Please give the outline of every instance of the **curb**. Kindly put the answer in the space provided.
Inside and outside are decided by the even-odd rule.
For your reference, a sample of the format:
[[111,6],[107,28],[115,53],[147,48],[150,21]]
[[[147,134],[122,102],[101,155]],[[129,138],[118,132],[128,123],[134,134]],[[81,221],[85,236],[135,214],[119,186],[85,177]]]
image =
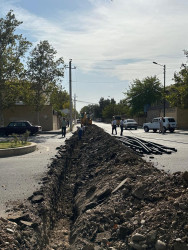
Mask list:
[[4,149],[0,149],[0,158],[7,157],[16,156],[30,153],[35,151],[36,149],[37,144],[35,143],[30,143],[32,144],[24,147],[14,148]]

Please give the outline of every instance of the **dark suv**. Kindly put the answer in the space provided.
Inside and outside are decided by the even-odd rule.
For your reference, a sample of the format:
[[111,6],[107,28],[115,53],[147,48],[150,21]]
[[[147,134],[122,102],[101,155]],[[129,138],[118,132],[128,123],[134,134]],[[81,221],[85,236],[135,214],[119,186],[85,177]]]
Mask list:
[[11,122],[5,127],[0,127],[0,135],[5,135],[7,136],[14,133],[17,134],[22,134],[29,130],[30,134],[31,135],[36,134],[40,131],[42,131],[42,127],[41,126],[37,126],[33,125],[28,121],[13,121],[15,122]]

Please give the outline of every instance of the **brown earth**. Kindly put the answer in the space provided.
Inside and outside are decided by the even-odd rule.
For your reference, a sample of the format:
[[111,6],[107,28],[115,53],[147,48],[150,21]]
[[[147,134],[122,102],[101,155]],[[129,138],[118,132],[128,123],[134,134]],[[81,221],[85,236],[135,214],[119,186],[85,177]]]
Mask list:
[[78,140],[77,132],[66,142],[66,146],[62,146],[49,168],[47,176],[42,180],[43,184],[40,190],[35,192],[29,199],[21,204],[16,204],[7,211],[8,219],[0,218],[0,249],[44,249],[49,250],[56,249],[77,250],[81,249],[86,250],[120,249],[124,250],[129,249],[188,250],[188,173],[176,173],[171,175],[157,169],[150,163],[146,162],[119,141],[96,126],[87,127],[81,141]]

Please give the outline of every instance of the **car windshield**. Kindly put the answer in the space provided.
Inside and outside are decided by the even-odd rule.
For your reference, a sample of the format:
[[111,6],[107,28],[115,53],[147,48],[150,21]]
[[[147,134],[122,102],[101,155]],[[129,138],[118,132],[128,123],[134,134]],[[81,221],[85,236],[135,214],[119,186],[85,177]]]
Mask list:
[[127,122],[137,122],[133,119],[128,119]]

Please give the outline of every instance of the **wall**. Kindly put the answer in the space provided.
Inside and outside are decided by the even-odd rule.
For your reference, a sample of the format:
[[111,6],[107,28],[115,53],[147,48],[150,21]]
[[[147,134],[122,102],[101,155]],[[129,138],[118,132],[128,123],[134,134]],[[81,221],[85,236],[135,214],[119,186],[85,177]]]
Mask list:
[[[177,122],[177,128],[180,129],[188,129],[188,109],[172,108],[167,107],[165,111],[166,115],[164,116],[170,117],[174,117]],[[161,109],[157,107],[153,108],[152,107],[149,111],[148,109],[146,121],[149,122],[154,118],[163,116],[163,109]]]
[[177,108],[177,124],[178,128],[184,129],[188,129],[188,109],[183,109]]
[[32,124],[37,125],[41,125],[43,131],[47,131],[51,130],[58,129],[57,117],[58,116],[53,114],[53,110],[51,105],[48,105],[44,106],[43,110],[39,113],[40,124],[37,124],[37,114],[30,106],[24,105],[16,105],[4,111],[4,125],[7,126],[9,122],[17,120],[27,120],[31,122]]

